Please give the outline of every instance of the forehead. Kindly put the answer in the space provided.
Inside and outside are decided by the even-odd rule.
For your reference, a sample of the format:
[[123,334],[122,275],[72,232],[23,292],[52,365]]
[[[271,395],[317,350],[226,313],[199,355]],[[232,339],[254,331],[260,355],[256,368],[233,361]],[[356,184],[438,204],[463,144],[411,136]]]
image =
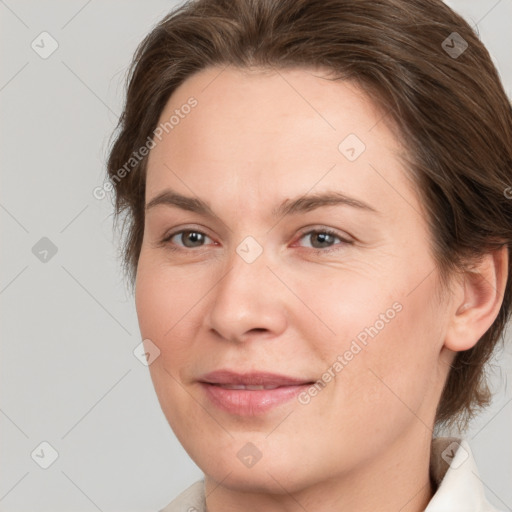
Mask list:
[[[248,191],[265,190],[268,197],[306,193],[312,186],[317,191],[333,188],[381,202],[383,190],[391,201],[403,194],[416,201],[397,155],[404,150],[399,139],[390,131],[384,114],[356,84],[339,80],[329,80],[326,73],[316,69],[260,70],[213,67],[201,71],[190,77],[174,91],[160,117],[158,126],[167,126],[149,155],[146,198],[152,197],[168,185],[188,193],[183,184],[193,188],[194,194],[204,197],[223,193],[224,187],[238,197],[243,197]],[[172,127],[168,121],[173,118]]]

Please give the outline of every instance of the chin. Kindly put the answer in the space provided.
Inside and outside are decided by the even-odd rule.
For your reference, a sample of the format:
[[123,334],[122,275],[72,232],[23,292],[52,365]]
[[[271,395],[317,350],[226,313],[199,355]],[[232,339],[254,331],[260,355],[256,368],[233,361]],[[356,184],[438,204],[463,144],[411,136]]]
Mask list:
[[298,481],[295,474],[293,480],[290,480],[290,474],[295,470],[291,467],[286,471],[279,471],[268,468],[262,466],[257,472],[254,468],[249,469],[234,467],[226,467],[226,472],[219,471],[218,469],[212,473],[205,472],[206,475],[217,483],[222,482],[222,486],[236,492],[262,494],[275,494],[279,495],[299,491],[305,487],[308,483]]

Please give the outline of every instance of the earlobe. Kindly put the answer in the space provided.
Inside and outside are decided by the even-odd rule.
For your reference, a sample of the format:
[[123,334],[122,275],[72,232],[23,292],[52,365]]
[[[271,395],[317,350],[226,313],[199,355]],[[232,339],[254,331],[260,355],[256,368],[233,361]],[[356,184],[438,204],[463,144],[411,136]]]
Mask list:
[[494,252],[486,254],[471,270],[466,272],[458,285],[460,293],[457,302],[453,306],[453,313],[450,320],[445,340],[444,346],[453,351],[463,351],[472,348],[491,326],[498,315],[502,302],[508,275],[508,248],[504,246]]

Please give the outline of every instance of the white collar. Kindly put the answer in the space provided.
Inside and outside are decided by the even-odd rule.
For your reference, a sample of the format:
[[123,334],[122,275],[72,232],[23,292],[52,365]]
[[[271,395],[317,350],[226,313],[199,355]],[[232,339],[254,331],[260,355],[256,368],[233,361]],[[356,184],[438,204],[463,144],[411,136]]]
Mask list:
[[424,512],[498,512],[486,501],[483,482],[479,477],[475,461],[470,448],[466,440],[453,437],[439,437],[432,441],[430,464],[431,474],[438,487]]
[[[430,469],[432,478],[438,487],[435,493],[424,512],[500,512],[489,504],[485,497],[484,486],[478,475],[476,465],[470,447],[465,440],[453,437],[439,437],[432,440],[430,463]],[[191,485],[160,512],[206,512],[204,480],[200,480]]]

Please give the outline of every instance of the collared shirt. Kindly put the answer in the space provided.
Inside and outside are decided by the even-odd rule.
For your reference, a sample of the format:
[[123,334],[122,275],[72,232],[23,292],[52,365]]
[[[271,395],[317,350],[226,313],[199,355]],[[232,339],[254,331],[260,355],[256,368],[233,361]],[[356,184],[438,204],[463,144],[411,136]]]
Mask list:
[[[479,477],[474,458],[467,441],[451,437],[439,437],[432,441],[430,464],[430,473],[437,486],[435,493],[424,512],[500,512],[490,505],[486,499],[483,484]],[[204,480],[199,480],[185,490],[163,509],[158,512],[207,512],[206,508]]]

